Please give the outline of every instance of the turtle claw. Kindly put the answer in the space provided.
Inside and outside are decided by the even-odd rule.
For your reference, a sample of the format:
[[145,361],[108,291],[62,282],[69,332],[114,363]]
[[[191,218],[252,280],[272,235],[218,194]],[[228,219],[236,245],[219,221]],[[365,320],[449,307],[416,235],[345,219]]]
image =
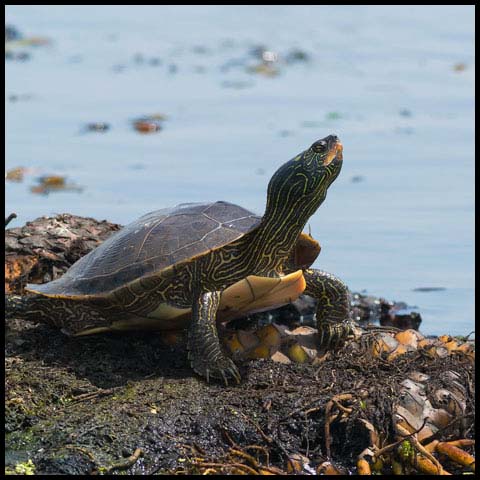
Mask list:
[[223,380],[223,381],[227,387],[232,379],[238,384],[241,382],[241,377],[237,367],[231,359],[227,357],[224,357],[223,360],[218,362],[215,367],[215,370],[211,372],[211,376],[219,380]]
[[237,367],[231,359],[223,355],[221,357],[216,359],[215,362],[207,363],[204,358],[200,361],[192,361],[191,365],[195,372],[206,379],[207,383],[212,379],[223,381],[226,387],[232,379],[238,384],[241,382],[241,377]]
[[229,372],[236,381],[237,384],[240,384],[241,380],[241,377],[237,367],[235,365],[233,369],[231,366],[228,370]]

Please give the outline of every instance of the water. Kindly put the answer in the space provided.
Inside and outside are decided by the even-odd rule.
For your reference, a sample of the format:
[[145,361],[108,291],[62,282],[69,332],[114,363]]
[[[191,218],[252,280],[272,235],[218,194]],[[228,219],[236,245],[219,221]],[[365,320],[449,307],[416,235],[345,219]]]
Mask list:
[[[326,134],[338,133],[344,145],[344,167],[322,206],[310,221],[311,231],[324,247],[315,266],[334,272],[356,290],[417,306],[423,318],[422,333],[469,334],[474,325],[474,6],[47,6],[6,6],[6,20],[27,35],[50,36],[53,45],[29,49],[31,61],[6,61],[6,95],[32,95],[32,99],[6,103],[6,169],[21,166],[36,168],[38,173],[27,177],[23,183],[6,182],[6,213],[18,212],[12,227],[42,215],[68,212],[126,224],[148,211],[188,201],[229,200],[262,214],[268,180],[278,166]],[[246,72],[245,66],[257,63],[248,50],[260,44],[284,56],[295,47],[307,53],[311,61],[279,66],[281,75],[271,78]],[[84,187],[83,193],[65,192],[41,196],[29,192],[39,174],[58,174]],[[130,119],[155,112],[169,115],[162,131],[146,136],[132,130]],[[110,122],[112,128],[106,133],[80,133],[84,123],[94,121]],[[415,292],[416,287],[445,287],[443,291]],[[162,65],[151,65],[151,58],[160,58]]]

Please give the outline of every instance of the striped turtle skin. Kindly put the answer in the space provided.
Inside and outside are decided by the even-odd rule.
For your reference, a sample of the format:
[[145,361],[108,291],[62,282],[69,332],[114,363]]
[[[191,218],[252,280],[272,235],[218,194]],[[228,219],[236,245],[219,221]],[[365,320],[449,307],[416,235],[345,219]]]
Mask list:
[[340,173],[343,159],[343,148],[337,136],[331,135],[316,142],[279,168],[268,183],[266,212],[260,217],[237,205],[222,201],[211,203],[190,203],[148,213],[125,227],[77,262],[60,279],[41,285],[28,284],[27,290],[33,294],[23,297],[12,296],[6,299],[7,317],[26,318],[47,322],[72,335],[85,335],[107,331],[146,328],[161,330],[188,329],[187,344],[192,368],[208,380],[240,381],[240,373],[235,363],[220,346],[216,322],[226,321],[250,312],[265,310],[293,301],[303,292],[317,298],[317,321],[321,339],[335,338],[335,343],[351,331],[348,288],[341,280],[325,272],[309,268],[319,253],[319,244],[302,231],[307,221],[324,201],[328,188]]

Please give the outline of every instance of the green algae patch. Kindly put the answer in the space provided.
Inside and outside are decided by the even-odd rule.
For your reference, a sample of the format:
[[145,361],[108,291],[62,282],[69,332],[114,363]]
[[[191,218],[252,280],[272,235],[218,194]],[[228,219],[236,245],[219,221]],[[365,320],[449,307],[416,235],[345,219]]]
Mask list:
[[34,475],[35,473],[35,466],[30,458],[27,462],[21,463],[17,463],[13,469],[11,468],[5,468],[5,475]]

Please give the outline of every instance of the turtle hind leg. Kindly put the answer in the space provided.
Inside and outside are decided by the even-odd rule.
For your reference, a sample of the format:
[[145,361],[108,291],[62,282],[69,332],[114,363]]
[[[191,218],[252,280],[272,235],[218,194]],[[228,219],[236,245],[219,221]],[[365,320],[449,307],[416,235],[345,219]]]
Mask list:
[[192,307],[192,321],[188,331],[188,343],[187,343],[191,365],[195,372],[206,378],[207,382],[212,378],[223,380],[227,386],[229,378],[233,377],[236,382],[240,383],[240,374],[234,362],[222,351],[219,340],[216,324],[216,315],[220,301],[220,292],[208,292],[199,295],[195,300]]
[[101,310],[93,307],[83,302],[66,299],[52,298],[36,294],[26,295],[5,294],[5,315],[6,319],[20,319],[47,324],[59,328],[67,335],[77,335],[89,328],[108,326],[111,322],[105,318]]
[[349,290],[345,283],[332,274],[321,270],[313,269],[305,269],[304,274],[307,286],[304,293],[313,297],[317,300],[316,321],[320,340],[320,344],[326,348],[337,347],[349,336],[353,333],[354,322],[351,315],[351,299]]
[[36,294],[29,295],[5,294],[5,317],[7,320],[14,319],[18,319],[47,323],[55,326],[56,324],[54,320],[55,315],[52,311],[54,302],[53,300]]

